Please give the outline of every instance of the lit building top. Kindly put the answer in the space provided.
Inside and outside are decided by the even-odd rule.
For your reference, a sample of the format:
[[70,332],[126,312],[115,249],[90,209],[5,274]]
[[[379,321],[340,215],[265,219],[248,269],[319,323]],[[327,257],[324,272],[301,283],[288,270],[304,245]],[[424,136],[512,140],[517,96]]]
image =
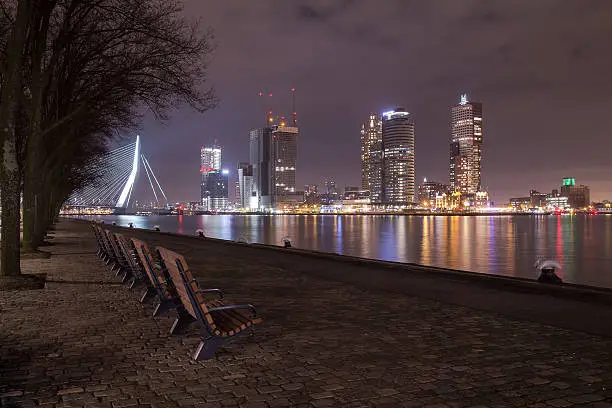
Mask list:
[[221,170],[221,147],[215,145],[210,147],[201,146],[201,165],[200,172],[205,173],[213,171],[217,171],[217,172]]

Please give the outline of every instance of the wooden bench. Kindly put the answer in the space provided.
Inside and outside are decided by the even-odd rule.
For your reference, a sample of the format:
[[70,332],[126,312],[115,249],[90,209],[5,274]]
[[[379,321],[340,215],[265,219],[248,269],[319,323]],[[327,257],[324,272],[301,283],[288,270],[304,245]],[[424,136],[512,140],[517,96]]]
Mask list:
[[227,305],[221,300],[206,302],[203,295],[213,290],[207,289],[199,289],[197,283],[188,269],[184,257],[179,254],[162,247],[156,247],[162,261],[162,265],[167,272],[186,312],[179,315],[172,328],[171,333],[177,333],[183,331],[191,322],[198,322],[203,338],[193,356],[196,361],[210,359],[221,344],[229,339],[245,332],[256,324],[261,323],[262,319],[258,317],[254,306],[250,304]]
[[98,250],[97,255],[107,264],[111,263],[112,249],[108,245],[106,240],[106,236],[103,230],[98,226],[92,224],[93,231],[98,245]]
[[167,279],[163,274],[162,269],[155,264],[149,249],[146,243],[135,238],[130,238],[136,252],[138,262],[147,276],[150,283],[141,297],[140,301],[143,302],[156,295],[158,296],[159,302],[154,311],[153,317],[165,314],[170,310],[180,306],[180,301],[174,292],[173,288],[168,284]]
[[123,281],[129,280],[129,288],[133,290],[137,283],[144,281],[144,276],[143,269],[137,260],[132,242],[126,239],[123,234],[115,233],[117,244],[125,260],[126,266],[125,274]]
[[123,271],[124,275],[121,282],[126,282],[127,278],[129,266],[125,257],[123,253],[119,247],[115,233],[109,230],[105,230],[108,242],[111,248],[114,255],[113,260],[114,263],[111,269],[111,272],[117,268],[116,276],[119,276]]

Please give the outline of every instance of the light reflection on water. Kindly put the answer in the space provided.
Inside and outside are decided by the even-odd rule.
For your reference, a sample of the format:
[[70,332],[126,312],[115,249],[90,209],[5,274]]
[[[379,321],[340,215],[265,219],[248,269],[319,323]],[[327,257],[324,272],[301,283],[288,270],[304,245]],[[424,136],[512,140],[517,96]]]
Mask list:
[[478,272],[533,278],[537,275],[532,264],[539,257],[558,260],[564,267],[561,273],[565,281],[599,286],[612,287],[612,215],[514,216],[471,217],[451,216],[423,216],[291,215],[269,216],[259,215],[143,216],[119,215],[111,216],[87,217],[91,219],[101,219],[108,223],[116,221],[118,225],[126,226],[131,222],[138,228],[152,229],[155,224],[163,231],[194,235],[196,229],[202,228],[206,236],[237,241],[242,235],[250,242],[280,245],[281,237],[290,236],[294,247],[393,261],[408,262]]

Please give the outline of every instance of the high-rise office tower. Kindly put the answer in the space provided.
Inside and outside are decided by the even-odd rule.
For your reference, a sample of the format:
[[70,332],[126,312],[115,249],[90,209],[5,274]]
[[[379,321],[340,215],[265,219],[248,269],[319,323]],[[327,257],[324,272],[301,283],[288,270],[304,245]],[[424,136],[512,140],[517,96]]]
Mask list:
[[382,163],[383,159],[382,144],[382,119],[380,115],[374,114],[370,114],[368,119],[361,127],[361,189],[371,191],[371,199],[373,203],[380,203],[382,198]]
[[296,192],[297,140],[299,131],[297,127],[278,125],[252,130],[250,134],[250,162],[253,167],[254,186],[257,208],[264,209],[274,208],[290,198],[293,200]]
[[241,208],[248,209],[257,209],[257,200],[255,184],[253,174],[253,165],[246,163],[239,163],[238,168],[238,180],[239,190],[238,195],[240,199],[239,204]]
[[240,191],[240,188],[239,179],[234,181],[234,203],[237,208],[241,208],[242,207],[241,203],[242,203]]
[[298,127],[280,126],[274,126],[272,133],[273,146],[274,172],[274,195],[278,197],[295,193],[296,189],[297,142],[298,134]]
[[452,115],[450,149],[450,159],[449,176],[451,191],[458,191],[462,194],[474,194],[481,190],[481,168],[483,133],[482,126],[482,104],[468,101],[467,94],[461,94],[459,105],[452,107]]
[[201,174],[201,203],[204,208],[208,210],[217,210],[227,207],[228,196],[227,175],[221,173],[221,147],[214,145],[207,147],[202,146],[200,154],[201,162],[200,172]]
[[206,190],[206,196],[203,202],[205,209],[212,211],[226,209],[228,206],[228,189],[229,179],[227,170],[220,171],[222,172],[214,171],[207,173],[205,188]]
[[200,172],[204,174],[211,171],[221,171],[221,155],[222,151],[220,146],[214,145],[207,147],[202,146],[200,155],[201,159],[201,168]]
[[391,206],[404,206],[413,205],[415,200],[415,126],[409,117],[409,113],[403,108],[396,108],[395,110],[383,113],[382,130],[382,146],[383,154],[382,177],[382,203]]
[[250,155],[250,164],[252,165],[253,181],[253,186],[255,197],[253,203],[255,208],[266,208],[271,206],[271,199],[274,188],[272,181],[273,165],[272,152],[272,128],[268,127],[251,130],[250,133],[249,147]]

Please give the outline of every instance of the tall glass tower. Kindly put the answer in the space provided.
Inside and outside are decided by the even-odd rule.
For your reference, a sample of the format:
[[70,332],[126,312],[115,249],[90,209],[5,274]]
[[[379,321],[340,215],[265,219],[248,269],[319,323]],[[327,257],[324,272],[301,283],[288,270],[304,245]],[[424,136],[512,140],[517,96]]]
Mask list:
[[383,169],[382,173],[383,177],[382,201],[384,205],[402,207],[414,204],[415,200],[415,125],[409,117],[409,113],[403,108],[396,108],[395,110],[383,113],[382,130]]
[[450,187],[452,192],[458,191],[462,194],[473,194],[481,190],[481,168],[483,133],[482,126],[482,104],[468,101],[467,94],[462,94],[458,105],[452,108],[451,136],[450,145],[450,160],[449,173]]
[[368,119],[361,127],[361,189],[370,191],[371,203],[381,203],[382,197],[382,119],[380,115],[376,114],[370,114]]

